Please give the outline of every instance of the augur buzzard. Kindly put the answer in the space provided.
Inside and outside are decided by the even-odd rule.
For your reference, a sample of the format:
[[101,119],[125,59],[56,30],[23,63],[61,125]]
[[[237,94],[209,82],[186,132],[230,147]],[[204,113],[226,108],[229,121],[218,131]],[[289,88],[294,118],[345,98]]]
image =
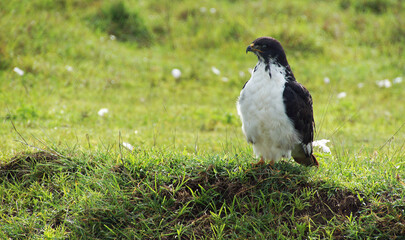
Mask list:
[[283,157],[288,158],[292,156],[294,160],[300,164],[308,166],[318,166],[319,164],[313,154],[312,144],[314,133],[314,123],[312,103],[312,98],[309,92],[304,86],[297,82],[289,65],[284,51],[279,41],[270,37],[260,37],[252,42],[247,48],[246,52],[253,52],[258,58],[258,62],[254,69],[250,80],[246,82],[240,94],[237,104],[237,109],[242,122],[242,130],[248,142],[253,145],[253,149],[257,157],[261,157],[259,163],[264,163],[264,160],[269,160],[271,164]]

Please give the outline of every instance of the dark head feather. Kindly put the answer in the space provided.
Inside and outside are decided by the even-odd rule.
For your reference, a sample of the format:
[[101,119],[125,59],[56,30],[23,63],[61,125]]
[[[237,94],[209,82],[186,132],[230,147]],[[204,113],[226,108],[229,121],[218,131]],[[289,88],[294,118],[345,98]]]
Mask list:
[[288,66],[288,62],[283,48],[279,41],[271,37],[260,37],[255,40],[247,47],[246,52],[250,51],[256,54],[260,60],[262,59],[267,62],[272,61],[276,61],[282,65],[284,66]]

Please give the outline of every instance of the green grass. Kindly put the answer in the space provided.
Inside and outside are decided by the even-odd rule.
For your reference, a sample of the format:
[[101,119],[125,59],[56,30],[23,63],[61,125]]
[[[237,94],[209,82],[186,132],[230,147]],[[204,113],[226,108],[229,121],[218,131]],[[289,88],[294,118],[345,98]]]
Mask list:
[[[404,103],[405,83],[392,83],[396,77],[405,77],[404,45],[405,41],[404,3],[400,1],[273,1],[268,3],[249,1],[180,1],[176,2],[152,1],[32,1],[0,1],[0,238],[41,239],[45,238],[216,239],[268,239],[403,238],[405,234],[405,130]],[[318,169],[301,167],[289,160],[280,161],[272,170],[266,167],[253,168],[250,164],[255,162],[250,146],[244,140],[235,106],[240,89],[250,76],[248,69],[255,66],[256,57],[244,53],[246,46],[257,37],[266,35],[276,37],[283,45],[296,78],[310,90],[314,100],[315,121],[317,126],[316,139],[330,139],[331,155],[315,149],[320,165]],[[389,79],[393,86],[381,89],[375,81]],[[177,80],[170,74],[173,67],[181,70],[182,76]],[[136,147],[131,152],[123,146],[124,141]],[[96,113],[105,107],[110,111],[102,117]],[[15,66],[26,72],[21,76],[13,71]],[[221,73],[217,75],[212,72],[211,67],[217,67]],[[346,92],[346,98],[337,98],[340,92]],[[324,83],[325,76],[331,80],[329,84]]]

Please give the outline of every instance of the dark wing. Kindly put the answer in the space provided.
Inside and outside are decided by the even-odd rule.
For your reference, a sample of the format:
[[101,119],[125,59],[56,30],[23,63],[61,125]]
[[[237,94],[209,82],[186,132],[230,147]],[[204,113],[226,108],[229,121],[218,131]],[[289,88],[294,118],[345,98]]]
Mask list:
[[[303,146],[307,146],[313,141],[314,133],[314,129],[315,123],[314,123],[312,103],[312,98],[308,90],[303,86],[299,83],[295,81],[286,81],[285,88],[283,94],[283,98],[286,110],[287,116],[291,119],[293,123],[295,128],[300,135],[302,142]],[[312,154],[312,145],[311,143],[310,152],[305,151],[307,156]]]

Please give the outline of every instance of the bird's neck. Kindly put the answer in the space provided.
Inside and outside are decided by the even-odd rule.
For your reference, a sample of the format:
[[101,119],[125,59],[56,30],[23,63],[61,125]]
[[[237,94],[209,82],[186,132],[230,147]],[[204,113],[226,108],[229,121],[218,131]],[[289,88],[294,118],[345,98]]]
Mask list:
[[271,78],[276,75],[283,75],[286,80],[289,81],[295,81],[295,78],[293,73],[290,67],[287,62],[287,65],[282,64],[276,60],[271,60],[273,59],[266,61],[264,59],[260,59],[255,67],[254,72],[258,71],[258,70],[266,72],[270,77]]

